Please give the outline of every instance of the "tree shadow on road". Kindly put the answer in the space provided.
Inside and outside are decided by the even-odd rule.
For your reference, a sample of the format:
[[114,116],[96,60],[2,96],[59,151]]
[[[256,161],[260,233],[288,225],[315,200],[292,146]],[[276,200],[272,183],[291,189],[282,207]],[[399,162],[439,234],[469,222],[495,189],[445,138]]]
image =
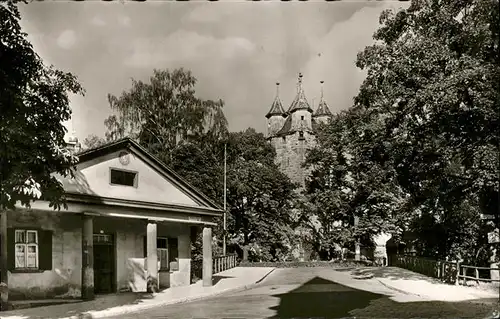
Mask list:
[[493,302],[444,302],[440,301],[398,302],[391,300],[389,296],[369,292],[348,287],[320,277],[315,277],[299,287],[286,293],[273,295],[280,299],[279,305],[268,309],[276,310],[276,314],[268,319],[289,318],[459,318],[483,318],[494,309],[498,309],[498,305]]
[[278,306],[269,308],[276,311],[276,315],[270,318],[337,318],[348,317],[350,312],[355,309],[367,307],[371,301],[382,297],[382,295],[360,290],[357,290],[319,277],[315,277],[298,288],[283,294],[272,295],[281,299]]

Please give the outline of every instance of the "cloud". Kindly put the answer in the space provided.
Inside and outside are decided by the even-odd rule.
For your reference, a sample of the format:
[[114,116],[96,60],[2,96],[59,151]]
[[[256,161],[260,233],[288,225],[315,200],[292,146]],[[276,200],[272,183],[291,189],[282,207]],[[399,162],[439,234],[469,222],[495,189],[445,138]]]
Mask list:
[[118,17],[118,21],[121,26],[130,26],[131,21],[130,17],[129,17],[125,15],[121,15]]
[[[372,35],[379,25],[378,18],[381,10],[397,6],[393,4],[385,3],[375,7],[366,7],[358,11],[348,20],[336,24],[322,37],[316,40],[317,42],[312,44],[317,50],[301,70],[304,75],[304,86],[309,102],[315,101],[314,108],[318,105],[320,93],[320,81],[324,80],[325,97],[332,111],[338,111],[352,105],[353,97],[357,94],[359,87],[366,76],[365,72],[355,67],[355,62],[358,52],[362,51],[364,47],[373,43]],[[346,32],[350,36],[345,36]]]
[[[82,3],[85,9],[58,4],[50,8],[34,2],[24,6],[22,23],[38,52],[42,53],[45,60],[77,75],[87,92],[85,97],[71,100],[75,113],[75,127],[81,138],[91,133],[104,134],[103,120],[110,112],[106,97],[108,93],[119,94],[130,87],[130,78],[147,81],[154,68],[162,69],[187,68],[197,78],[196,93],[201,99],[222,99],[226,102],[225,113],[229,120],[231,130],[240,130],[250,126],[265,132],[266,122],[264,117],[275,95],[275,82],[280,82],[280,94],[286,108],[294,97],[298,71],[303,73],[306,94],[310,102],[314,98],[317,107],[321,80],[325,80],[325,96],[333,112],[352,105],[352,99],[365,75],[353,65],[357,52],[372,42],[371,37],[377,25],[379,13],[387,5],[377,1],[345,1],[333,3],[283,3],[275,1],[253,2],[233,2],[229,3],[180,3],[157,1],[140,4],[128,3],[117,6],[110,3],[90,4]],[[104,21],[107,25],[96,32],[96,28],[89,28],[89,24],[101,25]],[[76,46],[86,49],[68,51]]]
[[60,33],[59,37],[57,38],[57,42],[58,46],[64,49],[68,50],[72,48],[76,43],[76,35],[74,31],[69,29],[66,30]]
[[106,26],[107,24],[105,20],[104,20],[99,16],[94,16],[91,21],[91,24],[97,26]]
[[132,42],[132,54],[124,60],[125,65],[135,67],[155,67],[162,64],[176,62],[180,61],[187,62],[195,60],[205,60],[210,59],[219,61],[247,55],[254,50],[254,44],[245,38],[239,37],[216,38],[211,36],[205,36],[193,31],[179,30],[164,38],[160,37],[150,38],[141,38],[137,39]]
[[236,4],[229,4],[211,3],[200,5],[195,6],[193,10],[187,15],[186,19],[188,22],[207,23],[216,23],[225,18],[229,16],[241,16],[239,13],[244,10],[249,8],[245,8],[245,3],[240,3]]

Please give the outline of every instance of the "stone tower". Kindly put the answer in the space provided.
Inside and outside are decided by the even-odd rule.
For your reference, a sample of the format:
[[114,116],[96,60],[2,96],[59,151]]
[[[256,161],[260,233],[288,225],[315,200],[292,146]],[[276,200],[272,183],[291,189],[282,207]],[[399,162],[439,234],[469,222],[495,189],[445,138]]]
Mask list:
[[303,75],[299,73],[297,87],[296,95],[287,111],[284,111],[279,95],[278,89],[273,103],[270,110],[266,115],[268,127],[268,139],[275,149],[277,154],[277,163],[282,171],[294,182],[299,184],[303,188],[309,172],[302,167],[309,149],[313,148],[315,144],[315,135],[314,128],[318,122],[326,122],[333,116],[323,96],[323,87],[321,90],[321,99],[317,110],[314,113],[308,102],[302,85]]

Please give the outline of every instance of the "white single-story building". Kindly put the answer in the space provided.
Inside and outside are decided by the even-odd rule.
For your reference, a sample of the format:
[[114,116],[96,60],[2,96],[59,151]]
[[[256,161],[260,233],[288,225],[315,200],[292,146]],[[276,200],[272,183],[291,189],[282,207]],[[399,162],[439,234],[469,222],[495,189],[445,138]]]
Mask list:
[[[61,178],[67,198],[68,208],[56,211],[49,207],[48,202],[38,200],[33,202],[30,209],[22,208],[2,212],[1,233],[6,234],[8,278],[2,282],[8,282],[9,300],[67,297],[91,299],[96,295],[124,291],[154,291],[161,287],[170,287],[190,284],[191,241],[200,227],[210,228],[215,217],[222,215],[222,210],[202,193],[198,191],[131,139],[125,138],[97,148],[80,153],[75,178]],[[212,245],[207,239],[203,245]],[[212,233],[209,228],[204,233]],[[211,246],[207,251],[211,253]]]

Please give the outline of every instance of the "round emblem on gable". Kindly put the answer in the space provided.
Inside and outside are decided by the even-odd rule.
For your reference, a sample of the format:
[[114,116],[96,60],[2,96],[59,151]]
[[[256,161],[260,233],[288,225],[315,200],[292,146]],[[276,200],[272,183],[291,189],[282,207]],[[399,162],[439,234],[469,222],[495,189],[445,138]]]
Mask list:
[[119,155],[119,162],[123,165],[128,165],[130,161],[129,154],[126,152],[120,152]]

